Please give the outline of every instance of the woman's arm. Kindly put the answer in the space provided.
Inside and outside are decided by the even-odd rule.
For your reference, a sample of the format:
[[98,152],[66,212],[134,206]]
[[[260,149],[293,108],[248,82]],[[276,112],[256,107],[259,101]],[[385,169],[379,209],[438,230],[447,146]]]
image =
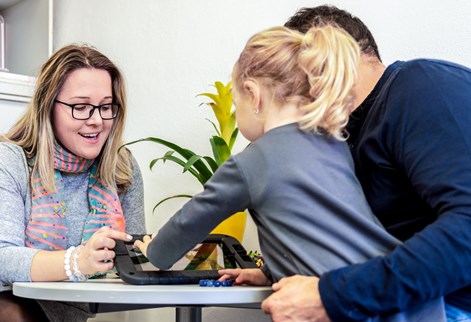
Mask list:
[[25,247],[25,223],[27,219],[27,212],[29,208],[29,198],[30,200],[28,185],[29,172],[26,163],[25,157],[21,148],[15,145],[8,143],[0,143],[0,249],[0,281],[3,286],[7,286],[16,281],[30,281],[30,272],[32,259],[39,250]]
[[[111,250],[116,246],[115,239],[127,241],[131,240],[131,237],[125,233],[113,230],[108,227],[103,227],[96,232],[92,236],[81,249],[78,255],[77,262],[79,269],[82,274],[92,275],[99,272],[105,272],[111,270],[114,265],[113,260],[115,253]],[[37,252],[32,261],[31,268],[31,281],[57,281],[67,279],[64,260],[66,251],[44,251],[42,250]],[[72,258],[69,262],[72,270],[74,261]]]
[[[29,173],[24,155],[20,147],[7,143],[0,143],[0,228],[0,280],[4,288],[16,281],[59,281],[67,278],[64,266],[64,258],[66,251],[48,251],[25,247],[25,225],[29,217],[30,206],[29,181]],[[113,266],[114,253],[111,249],[115,246],[114,239],[129,240],[127,233],[117,232],[107,228],[103,228],[96,232],[82,249],[77,260],[80,270],[84,274],[93,274],[97,272],[110,270]]]

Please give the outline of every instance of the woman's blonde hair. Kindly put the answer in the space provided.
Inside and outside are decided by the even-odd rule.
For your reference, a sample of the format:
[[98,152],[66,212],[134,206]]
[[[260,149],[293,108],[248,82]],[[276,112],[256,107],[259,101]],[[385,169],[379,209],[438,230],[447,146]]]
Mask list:
[[293,102],[297,104],[303,113],[300,123],[300,128],[306,131],[329,134],[341,140],[345,138],[344,130],[354,103],[352,88],[356,84],[360,52],[359,46],[353,38],[342,29],[329,25],[311,28],[305,35],[285,27],[274,27],[261,32],[251,37],[234,67],[233,74],[234,90],[243,93],[243,82],[248,79],[256,79],[271,91],[275,100],[282,103]]
[[113,102],[119,105],[119,112],[113,123],[109,136],[98,158],[98,165],[97,174],[105,185],[116,187],[121,190],[130,185],[132,173],[130,152],[125,149],[118,150],[123,143],[122,138],[124,130],[126,111],[126,97],[124,80],[118,68],[104,55],[91,46],[73,44],[64,47],[53,54],[42,66],[37,81],[35,91],[25,113],[8,132],[2,136],[0,140],[12,142],[22,147],[28,159],[34,159],[32,172],[37,171],[46,189],[50,191],[55,190],[53,169],[54,146],[57,142],[55,138],[51,120],[55,101],[65,81],[72,71],[84,68],[102,69],[108,72],[111,78]]

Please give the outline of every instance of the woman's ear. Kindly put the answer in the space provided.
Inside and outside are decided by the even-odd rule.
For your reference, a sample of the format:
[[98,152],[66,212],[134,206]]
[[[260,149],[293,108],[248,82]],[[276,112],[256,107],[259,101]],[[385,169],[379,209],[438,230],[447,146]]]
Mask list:
[[255,114],[259,114],[258,113],[261,108],[261,90],[260,86],[256,81],[252,80],[248,80],[244,81],[243,86],[244,91],[248,98],[255,112]]

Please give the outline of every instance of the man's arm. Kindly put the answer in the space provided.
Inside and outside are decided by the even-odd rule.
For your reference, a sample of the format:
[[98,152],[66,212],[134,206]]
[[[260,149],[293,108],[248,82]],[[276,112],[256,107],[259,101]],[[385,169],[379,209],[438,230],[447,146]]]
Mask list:
[[[391,85],[388,96],[369,113],[382,113],[376,132],[370,131],[376,140],[374,145],[390,159],[382,166],[393,167],[407,178],[407,184],[414,188],[416,195],[410,197],[424,201],[431,209],[429,216],[437,216],[436,220],[386,256],[370,260],[363,264],[354,265],[324,274],[319,281],[319,291],[326,310],[333,321],[357,321],[373,315],[394,310],[403,310],[438,297],[452,293],[471,284],[471,233],[471,133],[471,91],[471,78],[469,70],[444,63],[421,63],[408,66],[407,72],[401,72]],[[411,214],[412,219],[423,214]]]

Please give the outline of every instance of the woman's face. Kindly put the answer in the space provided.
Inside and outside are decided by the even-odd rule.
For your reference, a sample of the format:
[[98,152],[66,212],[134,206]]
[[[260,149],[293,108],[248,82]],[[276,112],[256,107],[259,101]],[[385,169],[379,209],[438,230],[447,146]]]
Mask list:
[[[103,120],[100,115],[98,109],[95,109],[93,115],[88,120],[77,120],[72,117],[72,107],[56,102],[54,102],[53,117],[52,123],[56,138],[62,146],[77,156],[87,159],[95,159],[100,153],[110,133],[114,120]],[[112,85],[111,78],[107,71],[99,69],[83,68],[71,72],[65,81],[57,96],[57,100],[69,104],[77,104],[81,103],[92,104],[96,106],[104,104],[112,103],[113,99],[112,94]]]

